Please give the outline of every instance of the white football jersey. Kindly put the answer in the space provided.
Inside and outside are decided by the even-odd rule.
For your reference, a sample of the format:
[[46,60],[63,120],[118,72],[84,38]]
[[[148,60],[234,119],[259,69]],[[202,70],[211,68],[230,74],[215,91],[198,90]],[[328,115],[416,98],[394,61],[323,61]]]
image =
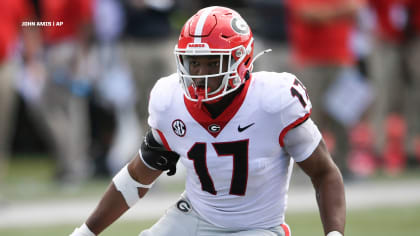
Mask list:
[[[160,78],[152,90],[149,103],[149,125],[158,131],[161,139],[167,148],[180,154],[180,160],[187,170],[186,193],[194,208],[204,219],[218,226],[234,229],[267,228],[277,226],[283,223],[287,199],[287,193],[293,164],[290,155],[285,151],[283,139],[287,131],[308,119],[311,109],[311,104],[303,86],[295,76],[288,73],[256,72],[224,112],[213,120],[207,111],[184,97],[177,73],[161,79]],[[293,158],[297,161],[303,161],[316,148],[312,145],[301,149],[313,149],[305,151],[308,155]]]

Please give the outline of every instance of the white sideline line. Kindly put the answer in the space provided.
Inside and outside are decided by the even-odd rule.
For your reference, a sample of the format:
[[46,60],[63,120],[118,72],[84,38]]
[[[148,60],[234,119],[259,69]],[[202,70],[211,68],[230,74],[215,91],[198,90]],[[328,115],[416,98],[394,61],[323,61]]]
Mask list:
[[[13,227],[38,226],[42,226],[64,224],[73,224],[77,227],[86,219],[88,215],[96,206],[98,198],[94,199],[81,199],[18,203],[14,202],[10,202],[10,204],[0,206],[0,228]],[[378,207],[401,206],[407,206],[415,204],[420,204],[420,181],[409,180],[409,181],[374,183],[356,183],[346,185],[346,196],[348,209],[354,209]],[[174,194],[170,195],[166,194],[164,195],[157,192],[148,195],[118,220],[136,220],[155,219],[163,215],[166,209],[170,206],[175,203],[179,196]],[[317,207],[312,186],[306,186],[304,187],[293,185],[290,190],[288,199],[289,203],[287,212],[299,212],[316,211]]]

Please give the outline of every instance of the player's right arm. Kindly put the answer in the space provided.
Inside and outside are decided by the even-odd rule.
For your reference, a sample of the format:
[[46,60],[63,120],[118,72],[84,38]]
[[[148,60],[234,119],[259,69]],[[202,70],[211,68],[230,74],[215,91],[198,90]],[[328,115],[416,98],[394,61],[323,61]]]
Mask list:
[[[129,205],[120,191],[118,191],[116,185],[113,180],[113,182],[111,182],[106,191],[95,210],[93,212],[89,217],[86,222],[87,227],[96,235],[103,231],[107,227],[120,217],[123,213],[129,209]],[[149,185],[153,183],[156,179],[163,171],[157,170],[153,170],[147,167],[143,162],[138,153],[130,162],[127,167],[129,173],[133,180],[144,185]],[[138,197],[141,198],[148,192],[148,188],[142,187],[137,188],[138,193]]]
[[81,227],[76,229],[70,236],[93,236],[100,233],[111,224],[115,221],[141,198],[145,195],[154,182],[163,171],[169,170],[168,175],[175,173],[175,168],[179,155],[174,152],[166,150],[156,139],[150,130],[146,135],[139,152],[113,179],[96,208]]

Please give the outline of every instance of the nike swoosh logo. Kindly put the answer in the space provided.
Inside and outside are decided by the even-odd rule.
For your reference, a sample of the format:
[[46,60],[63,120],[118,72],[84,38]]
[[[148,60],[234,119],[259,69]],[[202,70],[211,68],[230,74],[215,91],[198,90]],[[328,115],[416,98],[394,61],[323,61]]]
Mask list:
[[238,131],[241,132],[254,125],[256,123],[252,123],[244,127],[240,127],[240,125],[238,125]]

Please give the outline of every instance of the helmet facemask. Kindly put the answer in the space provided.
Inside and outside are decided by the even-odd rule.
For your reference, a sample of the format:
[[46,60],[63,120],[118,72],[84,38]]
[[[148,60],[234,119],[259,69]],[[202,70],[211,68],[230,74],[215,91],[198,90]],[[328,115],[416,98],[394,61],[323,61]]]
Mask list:
[[[183,49],[175,48],[175,53],[177,65],[177,69],[180,79],[181,84],[187,99],[192,101],[211,102],[219,101],[220,98],[238,89],[243,82],[238,72],[238,68],[247,56],[246,49],[241,45],[231,49],[209,49],[208,45],[204,43],[200,43],[198,46],[194,44],[188,45],[187,49]],[[189,58],[195,56],[219,56],[219,73],[203,75],[191,75],[189,69]],[[223,76],[223,78],[218,88],[212,91],[209,90],[209,80],[214,79]],[[204,89],[196,86],[194,79],[204,79]],[[223,70],[223,65],[227,62],[227,66],[226,70]]]

